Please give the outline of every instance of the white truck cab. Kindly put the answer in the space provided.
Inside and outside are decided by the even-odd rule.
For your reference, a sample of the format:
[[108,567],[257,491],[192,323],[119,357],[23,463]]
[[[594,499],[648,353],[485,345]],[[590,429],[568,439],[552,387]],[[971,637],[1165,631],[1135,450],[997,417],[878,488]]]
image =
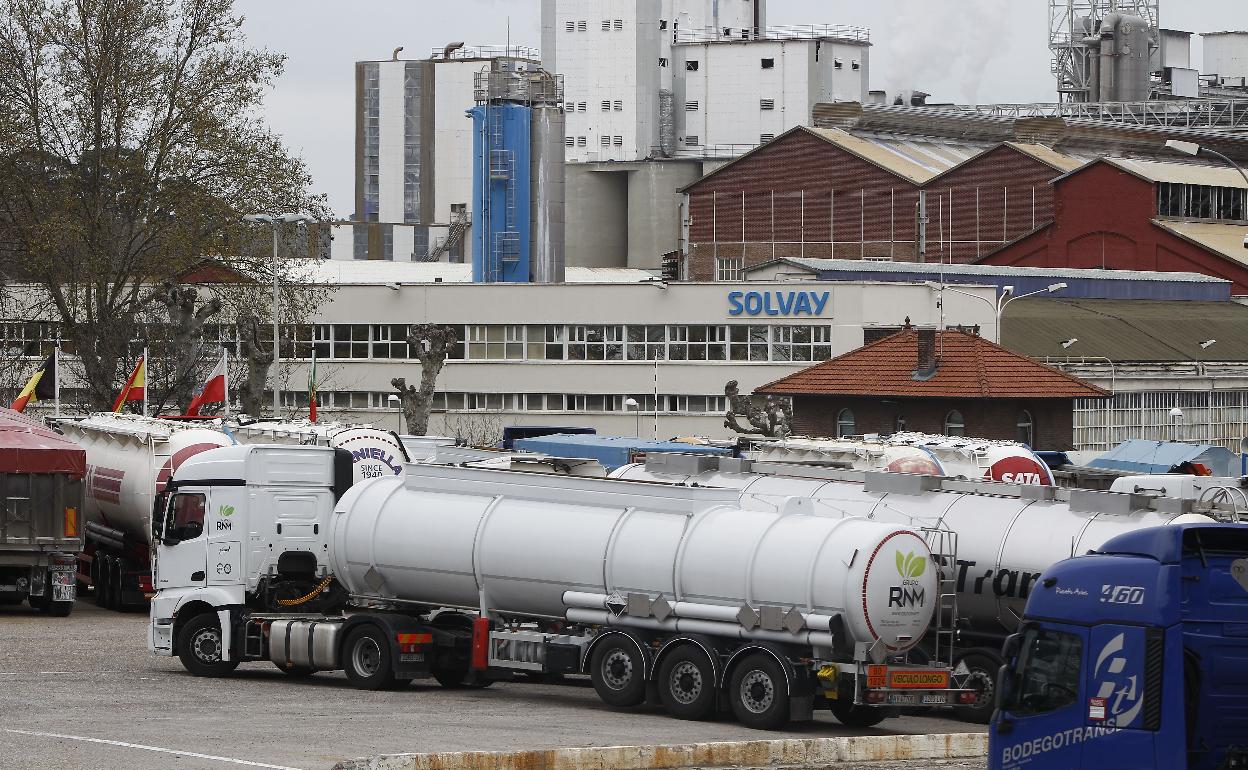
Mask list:
[[[344,472],[350,485],[350,458],[340,450],[309,446],[269,446],[236,446],[213,450],[185,461],[168,487],[163,518],[156,526],[153,573],[156,594],[151,604],[149,648],[159,654],[174,655],[174,640],[182,624],[176,619],[201,614],[208,608],[219,617],[220,640],[203,640],[219,645],[223,661],[230,661],[230,608],[280,609],[314,589],[327,574],[327,521],[345,486],[335,484]],[[193,604],[198,612],[186,612]]]

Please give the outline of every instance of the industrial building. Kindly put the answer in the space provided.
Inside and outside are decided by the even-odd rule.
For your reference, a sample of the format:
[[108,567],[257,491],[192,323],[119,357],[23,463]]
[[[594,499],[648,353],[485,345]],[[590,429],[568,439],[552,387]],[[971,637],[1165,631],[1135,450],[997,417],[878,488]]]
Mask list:
[[[1116,195],[1108,191],[1091,212],[1054,205],[1054,180],[1075,178],[1080,169],[1104,156],[1177,175],[1207,173],[1234,189],[1237,184],[1221,161],[1186,157],[1164,147],[1168,138],[1200,143],[1241,161],[1248,160],[1248,136],[1212,130],[1133,126],[1086,119],[996,118],[908,107],[836,104],[815,107],[815,127],[797,127],[685,187],[686,243],[674,272],[691,280],[735,280],[743,269],[780,257],[824,257],[960,263],[985,259],[1024,238],[1044,238],[1036,232],[1065,216],[1144,217],[1143,224],[1159,215],[1155,199],[1149,213],[1113,205]],[[1247,220],[1231,199],[1216,212],[1224,225]],[[1173,269],[1199,270],[1194,263]],[[1174,209],[1173,218],[1181,218],[1186,210]]]

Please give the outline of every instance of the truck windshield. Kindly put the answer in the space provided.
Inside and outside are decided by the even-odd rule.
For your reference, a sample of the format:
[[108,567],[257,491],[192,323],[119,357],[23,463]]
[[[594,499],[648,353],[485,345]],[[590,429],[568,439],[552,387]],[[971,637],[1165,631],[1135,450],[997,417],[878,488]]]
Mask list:
[[1051,712],[1074,703],[1078,696],[1083,641],[1077,635],[1033,626],[1024,632],[1014,673],[1014,681],[1005,702],[1005,709],[1015,715],[1023,716]]

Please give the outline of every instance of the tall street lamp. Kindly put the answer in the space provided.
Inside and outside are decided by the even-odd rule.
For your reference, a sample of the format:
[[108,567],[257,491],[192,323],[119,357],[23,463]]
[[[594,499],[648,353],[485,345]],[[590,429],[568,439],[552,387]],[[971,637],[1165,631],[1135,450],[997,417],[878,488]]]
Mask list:
[[632,397],[628,397],[624,402],[626,409],[634,411],[635,417],[635,433],[638,438],[640,438],[640,406],[638,401]]
[[244,215],[243,220],[250,223],[264,223],[272,226],[272,310],[273,332],[273,418],[277,420],[280,412],[279,346],[280,342],[279,327],[279,285],[278,274],[279,230],[280,224],[309,223],[314,221],[311,217],[296,213],[286,213],[277,215],[259,214]]
[[995,302],[984,297],[962,290],[942,285],[940,290],[964,295],[984,302],[995,310],[995,343],[1000,345],[1002,313],[1005,307],[1012,301],[1048,293],[1054,293],[1067,288],[1067,283],[1061,282],[1049,285],[1043,289],[1016,296],[1013,295],[1014,287],[1010,285],[1003,286],[1001,293]]
[[1217,151],[1193,142],[1174,140],[1166,140],[1165,147],[1180,153],[1192,156],[1197,156],[1203,153],[1220,159],[1238,171],[1248,184],[1248,173],[1229,157]]

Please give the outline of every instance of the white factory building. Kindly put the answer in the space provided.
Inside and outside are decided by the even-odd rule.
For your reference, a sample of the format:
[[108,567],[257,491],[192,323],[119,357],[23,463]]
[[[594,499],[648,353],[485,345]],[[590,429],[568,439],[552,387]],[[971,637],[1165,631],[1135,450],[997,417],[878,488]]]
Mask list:
[[[398,425],[389,400],[392,377],[418,383],[421,370],[403,342],[407,324],[436,323],[456,326],[461,342],[439,377],[431,433],[467,434],[474,428],[525,424],[586,425],[607,433],[652,436],[678,435],[726,436],[724,384],[737,379],[741,393],[862,345],[866,328],[902,326],[907,316],[916,325],[936,326],[941,320],[937,288],[927,283],[819,282],[664,283],[641,271],[568,267],[565,284],[473,284],[469,265],[392,263],[372,261],[328,261],[308,264],[308,279],[338,286],[331,300],[319,310],[314,323],[298,330],[298,360],[283,361],[281,380],[293,384],[283,399],[292,409],[306,405],[306,368],[315,345],[320,399],[327,417]],[[994,332],[994,287],[959,287],[974,296],[945,293],[943,312],[946,325],[977,325],[990,337]],[[640,406],[634,412],[624,405],[630,396]],[[804,293],[804,302],[792,302],[794,292]]]

